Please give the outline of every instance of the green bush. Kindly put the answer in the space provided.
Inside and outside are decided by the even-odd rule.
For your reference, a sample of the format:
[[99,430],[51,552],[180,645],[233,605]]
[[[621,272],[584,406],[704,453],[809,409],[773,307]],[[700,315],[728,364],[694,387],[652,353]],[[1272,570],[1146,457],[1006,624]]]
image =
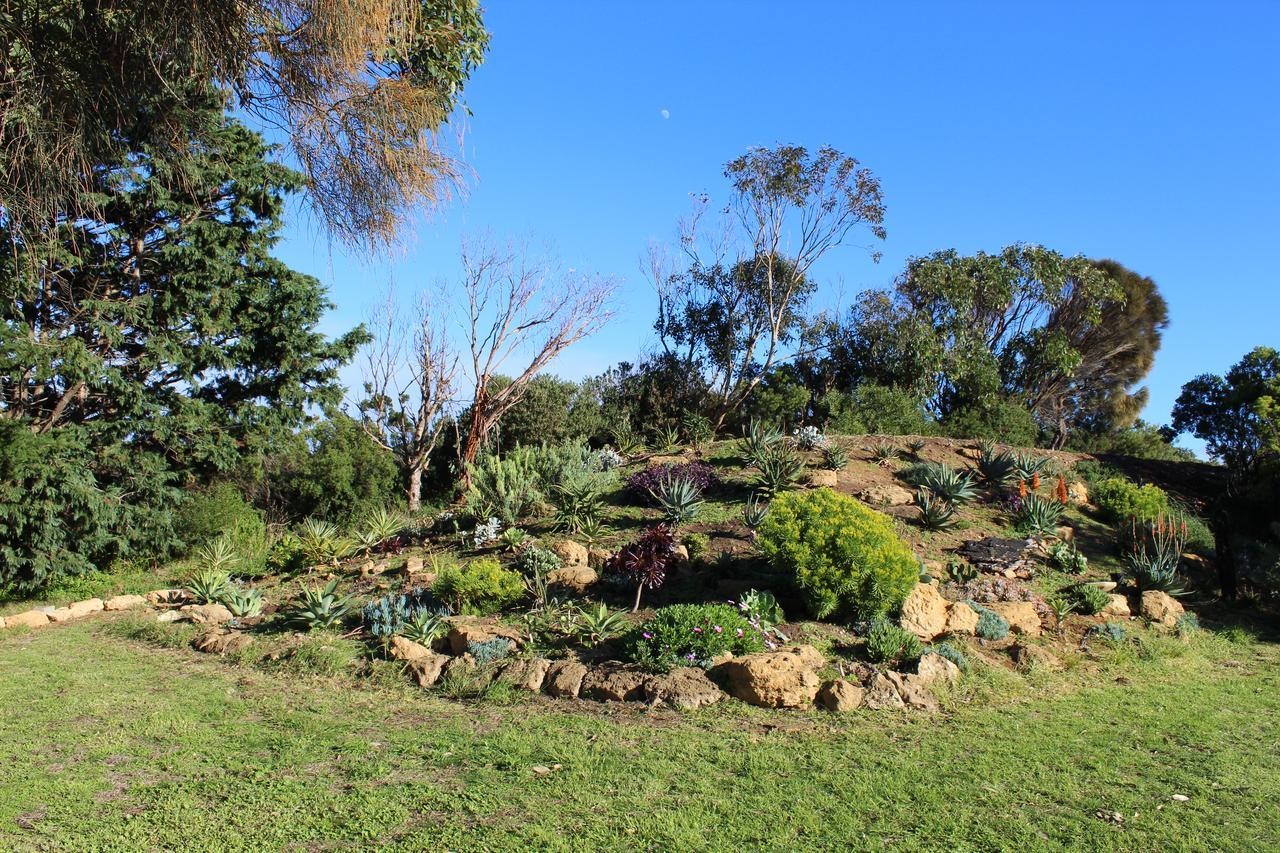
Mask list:
[[878,619],[872,625],[866,637],[865,650],[869,660],[875,663],[891,665],[905,663],[918,659],[924,651],[922,643],[916,635],[885,619]]
[[471,484],[466,497],[466,510],[477,519],[495,517],[507,525],[513,525],[526,516],[543,500],[534,448],[521,447],[504,454],[485,454],[469,469]]
[[487,558],[472,561],[462,566],[449,566],[443,569],[430,589],[436,599],[450,606],[455,612],[479,615],[485,615],[500,611],[519,600],[525,593],[524,581],[518,572],[505,568],[495,559]]
[[746,654],[761,651],[765,646],[764,638],[747,620],[735,606],[724,604],[707,605],[679,604],[658,609],[650,620],[632,631],[626,642],[626,656],[648,671],[664,672],[678,666],[709,666],[712,659],[725,653]]
[[261,514],[247,502],[237,487],[231,483],[221,482],[202,490],[189,493],[177,516],[176,531],[187,549],[194,549],[221,538],[242,555],[259,554],[265,546],[266,528]]
[[394,504],[404,496],[402,477],[393,454],[376,444],[356,421],[344,415],[338,415],[295,437],[284,451],[270,458],[264,484],[277,511],[292,520],[315,517],[346,525],[353,524],[371,512]]
[[823,618],[839,613],[870,619],[899,607],[919,578],[919,562],[908,546],[897,537],[890,519],[847,496],[825,488],[811,491],[783,493],[773,501],[758,533],[758,544],[765,557],[779,570],[790,574],[813,616]]
[[853,393],[830,392],[822,398],[821,405],[829,413],[828,432],[847,434],[926,435],[936,432],[937,424],[926,412],[917,395],[900,388],[868,383],[859,386]]
[[1099,481],[1094,485],[1091,497],[1105,518],[1112,523],[1122,523],[1132,518],[1141,521],[1149,521],[1169,512],[1169,500],[1167,494],[1153,483],[1139,486],[1122,477],[1113,477]]
[[1001,399],[984,406],[960,409],[949,416],[944,424],[946,435],[957,438],[998,441],[1013,446],[1033,446],[1039,436],[1039,428],[1028,408],[1023,404],[1009,400]]
[[1097,586],[1088,584],[1072,588],[1071,599],[1079,612],[1085,615],[1094,615],[1101,612],[1110,604],[1110,593]]

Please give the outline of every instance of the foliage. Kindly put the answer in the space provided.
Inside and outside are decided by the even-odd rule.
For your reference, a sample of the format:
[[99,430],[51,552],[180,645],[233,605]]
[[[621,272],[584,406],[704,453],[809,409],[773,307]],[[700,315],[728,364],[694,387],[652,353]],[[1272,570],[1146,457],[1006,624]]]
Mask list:
[[996,440],[1007,444],[1024,446],[1034,444],[1039,436],[1039,428],[1031,412],[1025,404],[1012,400],[996,399],[987,402],[968,406],[958,409],[943,421],[943,428],[947,435],[958,438]]
[[1045,536],[1053,534],[1060,521],[1064,508],[1057,500],[1031,493],[1023,497],[1014,496],[1013,520],[1014,526],[1018,531],[1034,535]]
[[503,567],[496,559],[477,559],[463,565],[447,567],[439,575],[430,589],[436,599],[449,605],[455,612],[482,615],[497,612],[513,604],[521,598],[525,591],[525,585],[519,573]]
[[308,558],[301,539],[293,533],[285,532],[270,547],[267,552],[265,563],[268,572],[277,575],[289,575],[300,571],[308,566]]
[[978,576],[979,572],[978,568],[962,558],[954,557],[947,561],[947,573],[950,580],[959,585],[963,586],[975,580]]
[[593,608],[582,608],[580,621],[577,634],[579,640],[586,648],[594,648],[620,634],[628,628],[625,611],[610,611],[606,605],[602,603]]
[[1082,574],[1088,569],[1088,558],[1078,550],[1074,542],[1067,542],[1058,542],[1050,547],[1049,556],[1053,565],[1062,571],[1072,574]]
[[739,609],[747,620],[763,634],[777,633],[777,627],[785,622],[785,614],[772,592],[752,589],[742,593],[737,603]]
[[470,641],[467,646],[467,654],[471,655],[479,667],[504,659],[510,655],[512,648],[512,644],[510,640],[500,637],[485,641]]
[[1140,591],[1157,590],[1172,594],[1180,593],[1179,567],[1185,547],[1187,532],[1185,522],[1179,517],[1160,515],[1149,521],[1131,520],[1128,534],[1129,544],[1125,554],[1126,571],[1135,582]]
[[399,513],[389,512],[383,508],[378,508],[367,515],[356,537],[357,541],[366,555],[384,548],[404,530],[409,522]]
[[929,531],[944,531],[956,525],[955,508],[952,503],[927,490],[921,489],[915,493],[913,501],[919,512],[919,522],[922,528]]
[[779,570],[790,574],[811,613],[819,619],[840,613],[869,619],[899,607],[918,579],[918,562],[907,545],[897,538],[890,519],[849,497],[824,488],[800,493],[788,493],[775,498],[759,531],[759,547],[766,558]]
[[684,546],[687,552],[689,561],[696,562],[706,555],[709,549],[710,543],[709,539],[706,534],[696,533],[689,533],[680,538],[680,544]]
[[275,507],[278,514],[289,519],[317,517],[345,525],[355,524],[366,515],[401,500],[404,492],[401,475],[395,456],[375,442],[358,422],[343,413],[333,413],[314,427],[279,443],[280,449],[265,456],[263,480],[257,502]]
[[[503,415],[500,421],[500,446],[504,452],[519,446],[562,445],[586,441],[602,429],[599,407],[582,386],[577,383],[546,374],[534,376],[528,383],[518,402]],[[494,376],[494,384],[508,380]]]
[[1280,351],[1267,347],[1256,347],[1222,376],[1204,374],[1185,384],[1173,410],[1173,427],[1180,432],[1190,432],[1204,441],[1211,456],[1221,460],[1238,479],[1248,477],[1261,463],[1280,454]]
[[676,558],[672,531],[667,525],[659,524],[645,530],[637,540],[619,550],[605,565],[605,572],[620,575],[636,585],[636,593],[633,612],[638,611],[642,592],[644,588],[654,589],[660,587],[675,564]]
[[1077,610],[1085,615],[1095,615],[1103,611],[1110,604],[1110,594],[1100,587],[1092,584],[1083,584],[1072,588],[1071,597]]
[[831,391],[822,397],[821,405],[829,414],[828,430],[850,435],[929,435],[936,431],[937,425],[925,410],[919,395],[908,389],[883,385],[872,382],[862,382],[850,393]]
[[627,460],[625,456],[617,450],[609,446],[605,446],[596,452],[597,465],[601,471],[612,471],[625,465]]
[[770,499],[798,486],[804,469],[804,463],[787,444],[780,444],[768,453],[760,460],[757,471],[750,481],[753,488],[765,497]]
[[352,609],[353,605],[350,596],[337,594],[338,579],[334,578],[322,588],[318,589],[302,585],[297,599],[294,605],[288,612],[288,618],[291,623],[307,631],[319,628],[328,629],[339,627]]
[[1114,645],[1122,642],[1128,637],[1128,632],[1124,625],[1113,621],[1109,621],[1104,624],[1091,626],[1086,632],[1083,639],[1086,641],[1093,637],[1098,637]]
[[1175,630],[1179,637],[1187,637],[1193,635],[1201,630],[1201,626],[1197,615],[1192,612],[1185,612],[1178,617]]
[[542,479],[537,468],[536,452],[531,448],[520,447],[505,454],[483,454],[468,470],[470,482],[465,501],[467,511],[477,518],[495,517],[508,526],[516,524],[522,519],[532,514],[534,509],[543,499],[541,488]]
[[812,425],[804,425],[793,430],[791,440],[799,450],[812,450],[825,448],[828,440],[817,427]]
[[260,513],[246,502],[242,493],[232,482],[218,482],[204,489],[188,492],[177,513],[175,521],[175,534],[188,548],[195,548],[209,543],[216,539],[224,539],[242,553],[251,554],[263,548],[267,529]]
[[1157,427],[1138,418],[1132,425],[1124,429],[1096,432],[1077,430],[1072,432],[1067,447],[1072,450],[1096,454],[1111,454],[1151,460],[1182,461],[1193,461],[1197,458],[1192,451],[1172,445],[1172,441],[1177,435],[1170,427]]
[[556,508],[555,520],[557,525],[571,532],[579,532],[587,525],[599,520],[604,510],[604,496],[602,492],[602,484],[598,479],[582,477],[553,487],[551,495],[552,501]]
[[916,635],[906,630],[889,620],[881,618],[874,620],[866,636],[865,650],[869,660],[875,663],[890,665],[898,665],[908,663],[919,658],[923,652],[923,645]]
[[1040,475],[1048,471],[1052,463],[1052,458],[1044,456],[1037,456],[1030,452],[1012,451],[1011,455],[1016,469],[1016,479],[1031,482]]
[[743,429],[743,436],[737,443],[737,449],[745,465],[749,467],[756,466],[785,439],[782,432],[772,425],[767,425],[758,419],[752,419]]
[[421,608],[413,611],[400,625],[399,634],[408,640],[430,648],[432,644],[446,635],[449,630],[448,616],[451,615],[448,608]]
[[927,444],[926,440],[917,438],[907,440],[905,444],[910,455],[918,460],[922,452]]
[[631,495],[645,502],[653,503],[657,501],[657,495],[664,483],[675,481],[684,481],[693,485],[700,495],[718,483],[718,479],[710,466],[700,462],[687,462],[649,466],[633,475],[626,481],[626,488]]
[[1121,477],[1102,479],[1091,488],[1091,499],[1108,521],[1119,524],[1134,518],[1144,522],[1153,519],[1168,511],[1169,505],[1167,493],[1154,484],[1137,485]]
[[516,561],[517,568],[524,574],[542,577],[562,567],[563,562],[559,556],[550,550],[535,544],[520,554]]
[[837,442],[832,439],[823,448],[823,456],[822,467],[827,470],[838,471],[844,470],[848,466],[850,459],[848,452]]
[[299,529],[298,537],[301,545],[302,551],[310,565],[327,565],[334,564],[351,553],[352,544],[333,523],[314,518],[307,518]]
[[666,478],[660,481],[653,497],[660,509],[666,522],[673,528],[683,526],[696,518],[704,504],[700,491],[692,481],[669,474]]
[[230,588],[230,578],[226,571],[215,568],[207,568],[192,576],[187,585],[187,590],[197,604],[209,604],[220,603],[222,598]]
[[936,654],[954,664],[962,672],[969,672],[969,660],[960,649],[948,642],[941,642],[930,646],[924,649],[924,654]]
[[975,635],[980,638],[992,641],[1002,640],[1009,635],[1009,624],[1004,618],[994,611],[979,604],[972,600],[967,600],[963,603],[978,612],[979,618],[975,630]]
[[658,609],[652,618],[633,630],[628,638],[626,653],[629,660],[650,671],[665,672],[679,666],[694,666],[709,667],[713,658],[728,653],[736,655],[762,651],[765,646],[764,638],[739,612],[735,606],[721,604],[678,604]]
[[263,607],[263,600],[261,592],[254,588],[241,588],[229,585],[220,600],[235,618],[251,618],[261,615]]

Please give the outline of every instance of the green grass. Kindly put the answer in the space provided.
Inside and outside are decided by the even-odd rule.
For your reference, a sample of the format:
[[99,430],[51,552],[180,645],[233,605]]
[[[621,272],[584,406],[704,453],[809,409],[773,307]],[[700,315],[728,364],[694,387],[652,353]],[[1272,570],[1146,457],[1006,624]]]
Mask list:
[[733,702],[690,715],[496,695],[482,704],[449,702],[384,676],[371,681],[237,666],[131,630],[108,629],[104,620],[0,636],[0,768],[0,846],[12,849],[289,849],[382,846],[418,849],[1006,849],[1276,849],[1280,844],[1280,722],[1280,653],[1246,632],[1198,635],[1190,643],[1147,635],[1140,654],[1124,648],[1081,657],[1066,675],[981,670],[945,716],[766,712]]

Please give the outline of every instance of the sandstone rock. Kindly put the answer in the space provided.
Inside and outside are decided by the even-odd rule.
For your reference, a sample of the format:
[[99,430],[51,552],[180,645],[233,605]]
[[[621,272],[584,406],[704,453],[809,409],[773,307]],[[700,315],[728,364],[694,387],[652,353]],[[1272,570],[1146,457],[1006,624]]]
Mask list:
[[1104,616],[1127,617],[1131,616],[1131,610],[1127,596],[1113,593],[1109,595],[1109,603],[1099,613]]
[[606,665],[589,670],[581,682],[579,693],[580,697],[600,701],[641,701],[644,697],[644,687],[648,675],[629,665]]
[[394,635],[391,639],[388,649],[388,654],[392,659],[409,662],[432,655],[432,650],[423,645],[398,635]]
[[1062,661],[1050,651],[1039,646],[1017,643],[1009,648],[1011,658],[1018,667],[1025,670],[1034,667],[1055,671],[1061,671],[1063,667]]
[[146,593],[145,598],[147,604],[157,607],[170,606],[176,606],[189,603],[193,600],[191,595],[184,589],[163,589]]
[[196,624],[205,624],[216,625],[230,621],[233,617],[232,613],[222,604],[211,603],[200,605],[186,605],[179,608],[183,618],[187,619]]
[[100,612],[104,610],[104,602],[99,598],[91,598],[93,599],[84,600],[70,604],[66,607],[74,614],[74,618],[79,618],[96,612]]
[[923,641],[928,642],[946,630],[948,618],[948,602],[944,599],[936,585],[931,584],[917,583],[902,605],[900,624],[902,628],[913,633]]
[[836,679],[823,685],[817,695],[816,700],[821,707],[834,712],[845,712],[854,710],[862,706],[866,692],[862,687],[844,679]]
[[185,616],[179,610],[166,610],[156,614],[156,621],[160,623],[173,623],[178,621]]
[[1079,584],[1081,586],[1093,586],[1107,592],[1112,592],[1117,588],[1118,584],[1114,581],[1090,581]]
[[710,679],[704,669],[693,667],[680,667],[662,675],[650,676],[644,683],[643,688],[645,701],[651,704],[665,704],[679,709],[690,710],[712,704],[720,700],[724,695],[720,688]]
[[680,563],[687,563],[689,560],[689,552],[687,546],[680,544],[675,544],[672,548],[672,553],[675,557],[676,561]]
[[1090,496],[1087,485],[1081,481],[1076,481],[1068,484],[1068,497],[1070,502],[1074,504],[1088,504]]
[[914,501],[914,495],[910,490],[894,484],[872,485],[858,493],[857,497],[867,503],[879,506],[883,505],[896,506],[910,504]]
[[50,622],[50,618],[48,614],[34,610],[30,610],[21,613],[15,614],[5,617],[5,626],[9,628],[18,627],[26,627],[35,628],[45,626]]
[[192,642],[192,647],[201,652],[221,655],[234,654],[246,648],[252,644],[252,638],[244,632],[226,628],[212,628],[198,635]]
[[980,616],[978,612],[968,605],[962,602],[958,602],[950,607],[947,618],[946,633],[974,635],[976,631]]
[[140,595],[129,595],[118,595],[104,601],[104,610],[109,611],[122,611],[140,607],[146,604],[146,599]]
[[1169,628],[1175,628],[1179,618],[1184,612],[1184,608],[1176,599],[1164,592],[1155,590],[1150,590],[1142,593],[1140,609],[1141,615],[1156,624]]
[[717,667],[714,671],[725,680],[727,693],[753,705],[776,708],[795,708],[806,707],[812,704],[820,686],[817,671],[825,664],[821,654],[811,646],[802,645],[779,651],[754,654],[734,659]]
[[1074,538],[1074,528],[1068,525],[1062,525],[1055,528],[1054,533],[1055,537],[1064,542],[1071,542]]
[[55,623],[62,623],[70,621],[76,617],[72,612],[69,607],[58,607],[46,614],[50,622]]
[[1033,603],[1024,601],[994,602],[985,606],[1004,618],[1009,624],[1011,633],[1032,636],[1039,636],[1042,632],[1042,626],[1040,617]]
[[360,573],[361,577],[365,577],[378,576],[384,574],[389,568],[389,563],[386,561],[378,561],[368,560],[360,566]]
[[6,621],[4,617],[0,617],[0,629],[4,629],[6,626]]
[[836,488],[838,484],[838,472],[833,470],[825,469],[813,469],[809,475],[809,484],[815,487],[819,487]]
[[653,466],[683,465],[687,462],[686,458],[682,456],[662,455],[656,455],[649,458],[647,465]]
[[540,691],[552,662],[544,658],[533,658],[531,659],[515,659],[507,661],[499,666],[495,679],[509,683],[516,687],[536,693]]
[[929,684],[920,675],[889,672],[885,676],[894,686],[905,705],[912,708],[931,712],[939,709],[938,699],[930,689]]
[[426,655],[416,657],[408,661],[408,668],[420,688],[426,689],[435,685],[441,677],[446,665],[452,660],[449,656],[428,651]]
[[550,550],[562,560],[565,567],[588,566],[589,553],[587,548],[582,544],[568,540],[561,540],[551,545]]
[[450,630],[447,636],[448,648],[456,655],[461,655],[466,653],[471,643],[479,643],[491,641],[498,638],[504,638],[511,641],[513,649],[519,647],[521,637],[518,631],[498,624],[473,617],[460,616],[450,618]]
[[562,567],[547,573],[546,580],[549,585],[563,588],[577,594],[582,594],[588,591],[598,580],[598,574],[596,570],[585,564]]
[[943,683],[949,686],[954,686],[960,682],[962,674],[958,666],[951,661],[938,654],[929,653],[922,656],[917,665],[917,674],[923,681],[927,685]]
[[591,548],[588,552],[588,565],[592,568],[598,570],[602,569],[612,556],[611,552],[605,549],[599,548]]
[[883,673],[876,673],[866,686],[864,701],[867,707],[875,710],[902,709],[905,704],[897,689],[896,685]]
[[576,698],[587,673],[587,667],[579,662],[571,660],[561,660],[551,664],[546,674],[543,687],[544,691],[549,695],[560,698]]
[[406,574],[411,576],[421,574],[424,569],[424,562],[423,558],[416,556],[411,556],[406,559],[405,570]]

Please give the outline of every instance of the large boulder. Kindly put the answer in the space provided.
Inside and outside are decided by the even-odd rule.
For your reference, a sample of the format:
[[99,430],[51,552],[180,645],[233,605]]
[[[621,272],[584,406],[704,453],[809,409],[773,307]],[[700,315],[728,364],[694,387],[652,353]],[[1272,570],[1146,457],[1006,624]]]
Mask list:
[[600,548],[590,548],[588,552],[588,565],[592,568],[598,570],[602,570],[605,565],[612,557],[612,553],[606,549]]
[[518,688],[534,692],[540,692],[550,666],[551,662],[544,658],[535,658],[527,659],[515,658],[502,663],[498,668],[495,680],[506,682]]
[[878,506],[897,506],[911,504],[914,499],[914,493],[904,487],[893,484],[878,484],[866,488],[859,492],[857,497],[866,503]]
[[1179,619],[1185,612],[1183,607],[1175,598],[1164,592],[1156,590],[1149,590],[1142,593],[1141,597],[1140,610],[1141,615],[1155,624],[1168,628],[1175,628]]
[[93,598],[73,603],[67,606],[67,609],[71,611],[75,618],[80,618],[104,610],[104,603],[102,599],[98,598]]
[[33,628],[42,627],[50,623],[50,619],[49,615],[43,612],[35,610],[31,610],[20,613],[11,615],[5,617],[5,625],[7,628],[20,627],[26,627]]
[[815,487],[819,487],[836,488],[838,484],[838,472],[830,469],[814,469],[809,474],[809,484]]
[[1074,504],[1088,504],[1090,497],[1088,487],[1083,481],[1076,481],[1068,484],[1068,497],[1070,502]]
[[981,615],[966,603],[958,602],[950,607],[947,615],[946,632],[952,634],[974,635]]
[[923,677],[917,674],[907,674],[896,672],[887,672],[886,677],[894,686],[905,705],[918,710],[935,711],[939,710],[939,704],[936,696],[930,688],[930,683]]
[[929,653],[922,655],[917,665],[917,674],[927,686],[940,683],[953,686],[959,683],[962,675],[961,671],[956,664],[938,654]]
[[585,564],[578,564],[565,566],[547,573],[546,580],[549,586],[562,588],[576,594],[585,594],[598,581],[598,574],[596,570]]
[[392,659],[406,662],[410,662],[433,654],[432,650],[428,647],[398,635],[393,635],[388,647],[388,654]]
[[569,540],[562,540],[552,544],[549,549],[560,558],[566,567],[579,566],[587,566],[589,562],[589,552],[585,545]]
[[426,654],[411,659],[407,663],[410,672],[419,686],[424,689],[434,686],[442,675],[446,666],[454,658],[427,650]]
[[1104,616],[1122,617],[1126,618],[1131,616],[1131,610],[1127,596],[1121,594],[1111,593],[1109,596],[1109,602],[1099,613]]
[[60,607],[52,610],[47,613],[49,621],[53,623],[62,623],[70,621],[79,617],[68,607]]
[[471,644],[487,642],[500,638],[509,639],[513,650],[519,647],[521,638],[519,632],[506,626],[475,617],[460,616],[449,618],[450,630],[447,636],[448,646],[454,655],[466,654]]
[[754,654],[727,661],[715,668],[716,674],[723,679],[728,693],[750,704],[774,708],[799,708],[811,705],[820,687],[817,671],[825,664],[822,655],[810,645],[800,645],[779,651]]
[[633,666],[620,664],[609,664],[592,669],[584,676],[579,689],[579,697],[600,701],[639,701],[644,699],[644,687],[648,676]]
[[917,583],[903,603],[900,621],[901,627],[917,636],[920,640],[927,642],[945,632],[947,626],[948,604],[934,584]]
[[816,698],[817,704],[830,711],[837,712],[845,712],[855,710],[863,705],[866,692],[861,686],[844,679],[835,679],[824,684],[819,691]]
[[1039,636],[1042,632],[1042,625],[1041,618],[1033,603],[1024,601],[1013,601],[1009,602],[995,602],[985,605],[990,609],[1005,619],[1009,624],[1011,633],[1029,636]]
[[230,654],[234,654],[246,648],[252,644],[252,637],[242,631],[220,627],[216,627],[207,630],[193,639],[192,645],[197,651],[224,656]]
[[645,700],[650,704],[665,704],[679,709],[690,710],[712,704],[720,700],[724,695],[719,686],[715,684],[701,668],[691,667],[680,667],[661,675],[650,676],[645,682],[643,687]]
[[576,698],[579,694],[582,683],[587,673],[587,667],[578,661],[570,660],[561,660],[551,664],[547,671],[543,686],[544,692],[551,696],[561,698]]
[[866,691],[864,697],[864,701],[867,707],[876,710],[900,709],[904,707],[905,703],[898,691],[896,685],[885,673],[877,672],[866,684]]
[[182,617],[196,624],[218,625],[230,621],[234,616],[223,604],[211,603],[198,605],[185,605],[179,609]]
[[118,595],[107,599],[103,602],[105,611],[122,611],[132,609],[146,605],[146,599],[140,595],[126,595]]

